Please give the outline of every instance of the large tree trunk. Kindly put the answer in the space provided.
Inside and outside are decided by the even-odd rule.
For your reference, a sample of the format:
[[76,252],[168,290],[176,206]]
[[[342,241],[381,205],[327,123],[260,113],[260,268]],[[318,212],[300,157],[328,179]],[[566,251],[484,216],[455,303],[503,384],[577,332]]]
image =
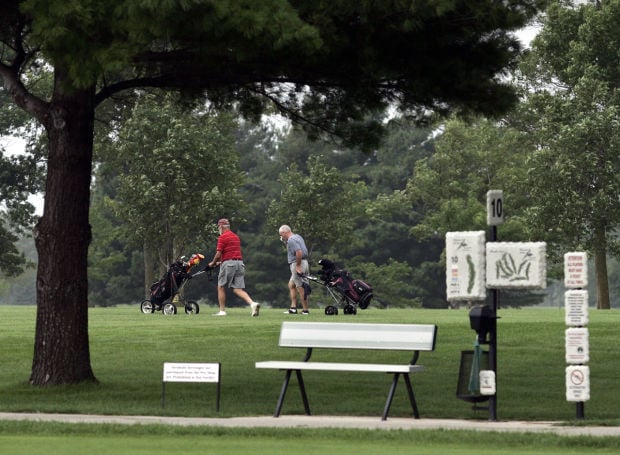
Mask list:
[[89,222],[90,186],[92,159],[94,120],[94,89],[78,91],[67,91],[58,70],[53,99],[44,122],[49,142],[49,151],[45,192],[44,212],[35,229],[35,241],[38,254],[37,287],[37,313],[34,352],[30,383],[36,385],[72,384],[84,381],[96,381],[90,362],[88,328],[88,296],[87,257],[91,234]]
[[595,233],[594,258],[595,266],[596,285],[597,295],[597,309],[610,309],[609,285],[606,258],[606,238],[604,229],[598,229]]

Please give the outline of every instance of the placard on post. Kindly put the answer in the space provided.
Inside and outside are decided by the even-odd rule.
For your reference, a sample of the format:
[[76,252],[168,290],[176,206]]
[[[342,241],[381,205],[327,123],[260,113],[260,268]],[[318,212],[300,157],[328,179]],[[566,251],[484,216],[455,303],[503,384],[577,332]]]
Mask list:
[[589,321],[588,314],[588,304],[589,298],[587,290],[569,290],[565,292],[565,322],[567,326],[572,327],[587,326]]
[[466,231],[464,232],[447,232],[446,237],[446,276],[447,300],[482,300],[486,299],[485,274],[485,231]]
[[487,226],[496,226],[502,224],[504,221],[503,198],[503,190],[489,190],[486,195],[487,205]]
[[488,242],[486,249],[486,267],[487,287],[497,289],[508,289],[512,288],[525,289],[544,289],[546,285],[546,242]]
[[588,284],[587,267],[587,254],[584,252],[569,252],[564,255],[564,281],[565,287],[573,289],[578,288],[587,288]]
[[163,367],[162,392],[162,412],[165,407],[165,386],[166,382],[212,383],[216,383],[216,412],[220,411],[220,398],[221,370],[220,363],[184,363],[164,362]]
[[582,403],[590,399],[590,389],[589,378],[590,374],[589,367],[584,365],[580,365],[578,366],[570,366],[566,367],[566,400],[569,402],[575,402]]

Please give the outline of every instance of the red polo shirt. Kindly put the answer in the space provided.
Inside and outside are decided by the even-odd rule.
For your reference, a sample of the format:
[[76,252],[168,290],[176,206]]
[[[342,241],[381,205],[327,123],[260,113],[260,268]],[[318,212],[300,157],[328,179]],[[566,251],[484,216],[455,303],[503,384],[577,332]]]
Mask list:
[[220,261],[223,262],[227,260],[234,259],[242,259],[241,245],[239,237],[232,231],[228,230],[219,236],[216,249],[221,252],[221,256]]

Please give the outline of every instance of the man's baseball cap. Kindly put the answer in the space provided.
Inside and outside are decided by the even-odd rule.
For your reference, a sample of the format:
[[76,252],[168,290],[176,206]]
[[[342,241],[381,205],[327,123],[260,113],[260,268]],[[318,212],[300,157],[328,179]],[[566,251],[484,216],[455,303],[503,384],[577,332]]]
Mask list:
[[218,227],[221,226],[230,226],[230,223],[228,219],[224,218],[223,218],[218,221]]

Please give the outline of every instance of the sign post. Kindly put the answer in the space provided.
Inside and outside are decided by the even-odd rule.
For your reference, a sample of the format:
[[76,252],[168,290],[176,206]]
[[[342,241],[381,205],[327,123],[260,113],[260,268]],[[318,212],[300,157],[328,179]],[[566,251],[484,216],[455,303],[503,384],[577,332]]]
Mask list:
[[498,242],[497,226],[504,222],[504,213],[503,190],[489,190],[487,194],[487,224],[490,228],[490,238],[486,245],[482,255],[480,244],[483,240],[484,231],[462,232],[450,232],[446,234],[446,280],[448,300],[486,300],[487,296],[482,288],[491,291],[492,304],[473,308],[470,312],[470,325],[478,334],[477,344],[484,343],[489,345],[488,358],[488,370],[479,370],[480,395],[489,397],[489,420],[497,421],[497,325],[500,289],[537,289],[546,287],[546,242]]
[[568,289],[565,293],[565,322],[568,327],[565,332],[565,358],[567,365],[565,374],[566,386],[566,401],[576,402],[576,419],[584,419],[585,413],[585,403],[590,397],[589,370],[589,332],[587,327],[588,323],[588,291],[583,289],[588,285],[587,270],[587,254],[583,252],[569,252],[564,255],[564,284]]
[[[503,190],[489,190],[487,193],[487,225],[491,227],[490,242],[497,242],[497,226],[504,222],[503,198]],[[495,383],[489,398],[489,420],[493,421],[497,421],[497,329],[496,324],[493,324],[493,328],[489,334],[489,367],[493,374],[492,376]],[[500,305],[499,300],[499,290],[495,288],[491,290],[492,300],[492,318],[497,319],[497,311]]]

